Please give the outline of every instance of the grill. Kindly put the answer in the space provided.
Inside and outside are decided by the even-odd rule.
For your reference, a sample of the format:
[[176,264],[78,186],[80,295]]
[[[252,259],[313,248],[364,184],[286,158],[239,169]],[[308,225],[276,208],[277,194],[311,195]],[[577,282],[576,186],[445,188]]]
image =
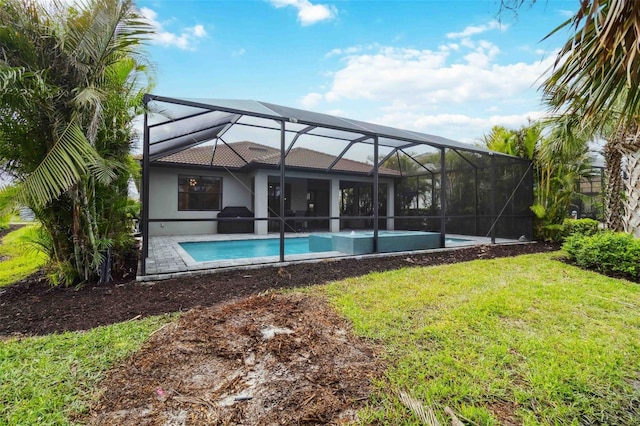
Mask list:
[[224,234],[237,233],[254,233],[254,222],[250,220],[244,220],[240,218],[254,218],[254,213],[244,206],[227,206],[218,213],[218,233]]

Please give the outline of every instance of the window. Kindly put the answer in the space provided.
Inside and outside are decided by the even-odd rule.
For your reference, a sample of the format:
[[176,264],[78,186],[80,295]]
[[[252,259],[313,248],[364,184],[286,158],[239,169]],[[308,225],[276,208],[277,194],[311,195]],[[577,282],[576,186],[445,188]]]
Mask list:
[[202,176],[179,175],[178,180],[178,210],[183,211],[197,210],[204,211],[212,211],[221,210],[222,198],[222,179],[218,177]]
[[[373,188],[372,184],[368,183],[341,181],[340,198],[340,214],[347,216],[369,216],[373,214]],[[378,191],[378,213],[383,216],[387,213],[387,185],[380,183]]]
[[[281,193],[279,184],[270,183],[268,187],[268,199],[269,207],[270,211],[274,213],[274,215],[278,215],[280,210],[280,195]],[[291,184],[286,183],[285,186],[285,210],[291,210]]]

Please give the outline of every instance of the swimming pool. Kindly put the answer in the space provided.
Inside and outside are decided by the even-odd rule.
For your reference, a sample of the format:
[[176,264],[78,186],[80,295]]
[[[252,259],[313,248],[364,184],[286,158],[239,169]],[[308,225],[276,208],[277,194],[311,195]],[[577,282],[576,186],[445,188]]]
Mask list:
[[[260,257],[279,256],[280,250],[280,240],[277,238],[270,238],[266,239],[239,240],[223,241],[183,242],[178,244],[197,262]],[[285,239],[285,255],[305,254],[309,252],[309,241],[307,237],[302,237],[298,238],[289,238]]]
[[[280,243],[279,237],[262,239],[218,241],[184,242],[178,243],[195,262],[203,262],[228,260],[263,257],[279,257]],[[307,254],[333,250],[333,247],[318,248],[310,249],[309,237],[285,238],[285,256]],[[471,242],[473,240],[447,237],[445,241],[446,246],[458,246],[462,244]],[[352,252],[345,252],[345,254],[357,254]]]

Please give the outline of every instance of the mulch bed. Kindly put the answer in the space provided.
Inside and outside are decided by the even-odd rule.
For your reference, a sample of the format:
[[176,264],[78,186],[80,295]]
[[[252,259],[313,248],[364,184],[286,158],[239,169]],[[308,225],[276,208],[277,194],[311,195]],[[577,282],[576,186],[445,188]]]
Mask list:
[[0,289],[0,336],[41,335],[57,332],[83,330],[137,318],[166,313],[188,310],[195,307],[208,307],[274,289],[309,286],[369,273],[415,266],[424,266],[509,256],[555,250],[559,247],[540,243],[502,245],[485,245],[438,252],[364,259],[347,259],[250,270],[229,271],[153,282],[123,282],[107,285],[87,285],[80,288],[49,288],[41,275],[35,275],[17,284]]

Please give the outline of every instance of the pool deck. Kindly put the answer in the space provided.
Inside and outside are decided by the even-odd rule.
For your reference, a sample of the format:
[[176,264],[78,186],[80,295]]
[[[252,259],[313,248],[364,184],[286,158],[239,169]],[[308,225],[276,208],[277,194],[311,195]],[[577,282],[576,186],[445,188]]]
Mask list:
[[[274,238],[279,238],[279,233],[271,233],[267,235],[243,234],[219,234],[197,235],[167,236],[155,236],[150,238],[149,245],[149,256],[146,260],[146,275],[137,277],[137,281],[151,281],[232,269],[244,268],[249,269],[262,267],[266,265],[274,265],[281,266],[291,263],[309,261],[320,261],[327,258],[346,257],[358,258],[399,255],[429,251],[447,250],[459,247],[492,243],[490,238],[472,236],[447,234],[447,238],[455,238],[471,240],[467,242],[459,242],[447,244],[446,248],[415,251],[357,255],[349,255],[336,251],[322,252],[294,255],[286,255],[284,263],[279,262],[279,256],[261,257],[217,261],[195,262],[178,243],[187,242],[247,240]],[[497,244],[517,243],[518,240],[496,239]],[[305,232],[292,235],[287,235],[286,238],[309,237]]]

